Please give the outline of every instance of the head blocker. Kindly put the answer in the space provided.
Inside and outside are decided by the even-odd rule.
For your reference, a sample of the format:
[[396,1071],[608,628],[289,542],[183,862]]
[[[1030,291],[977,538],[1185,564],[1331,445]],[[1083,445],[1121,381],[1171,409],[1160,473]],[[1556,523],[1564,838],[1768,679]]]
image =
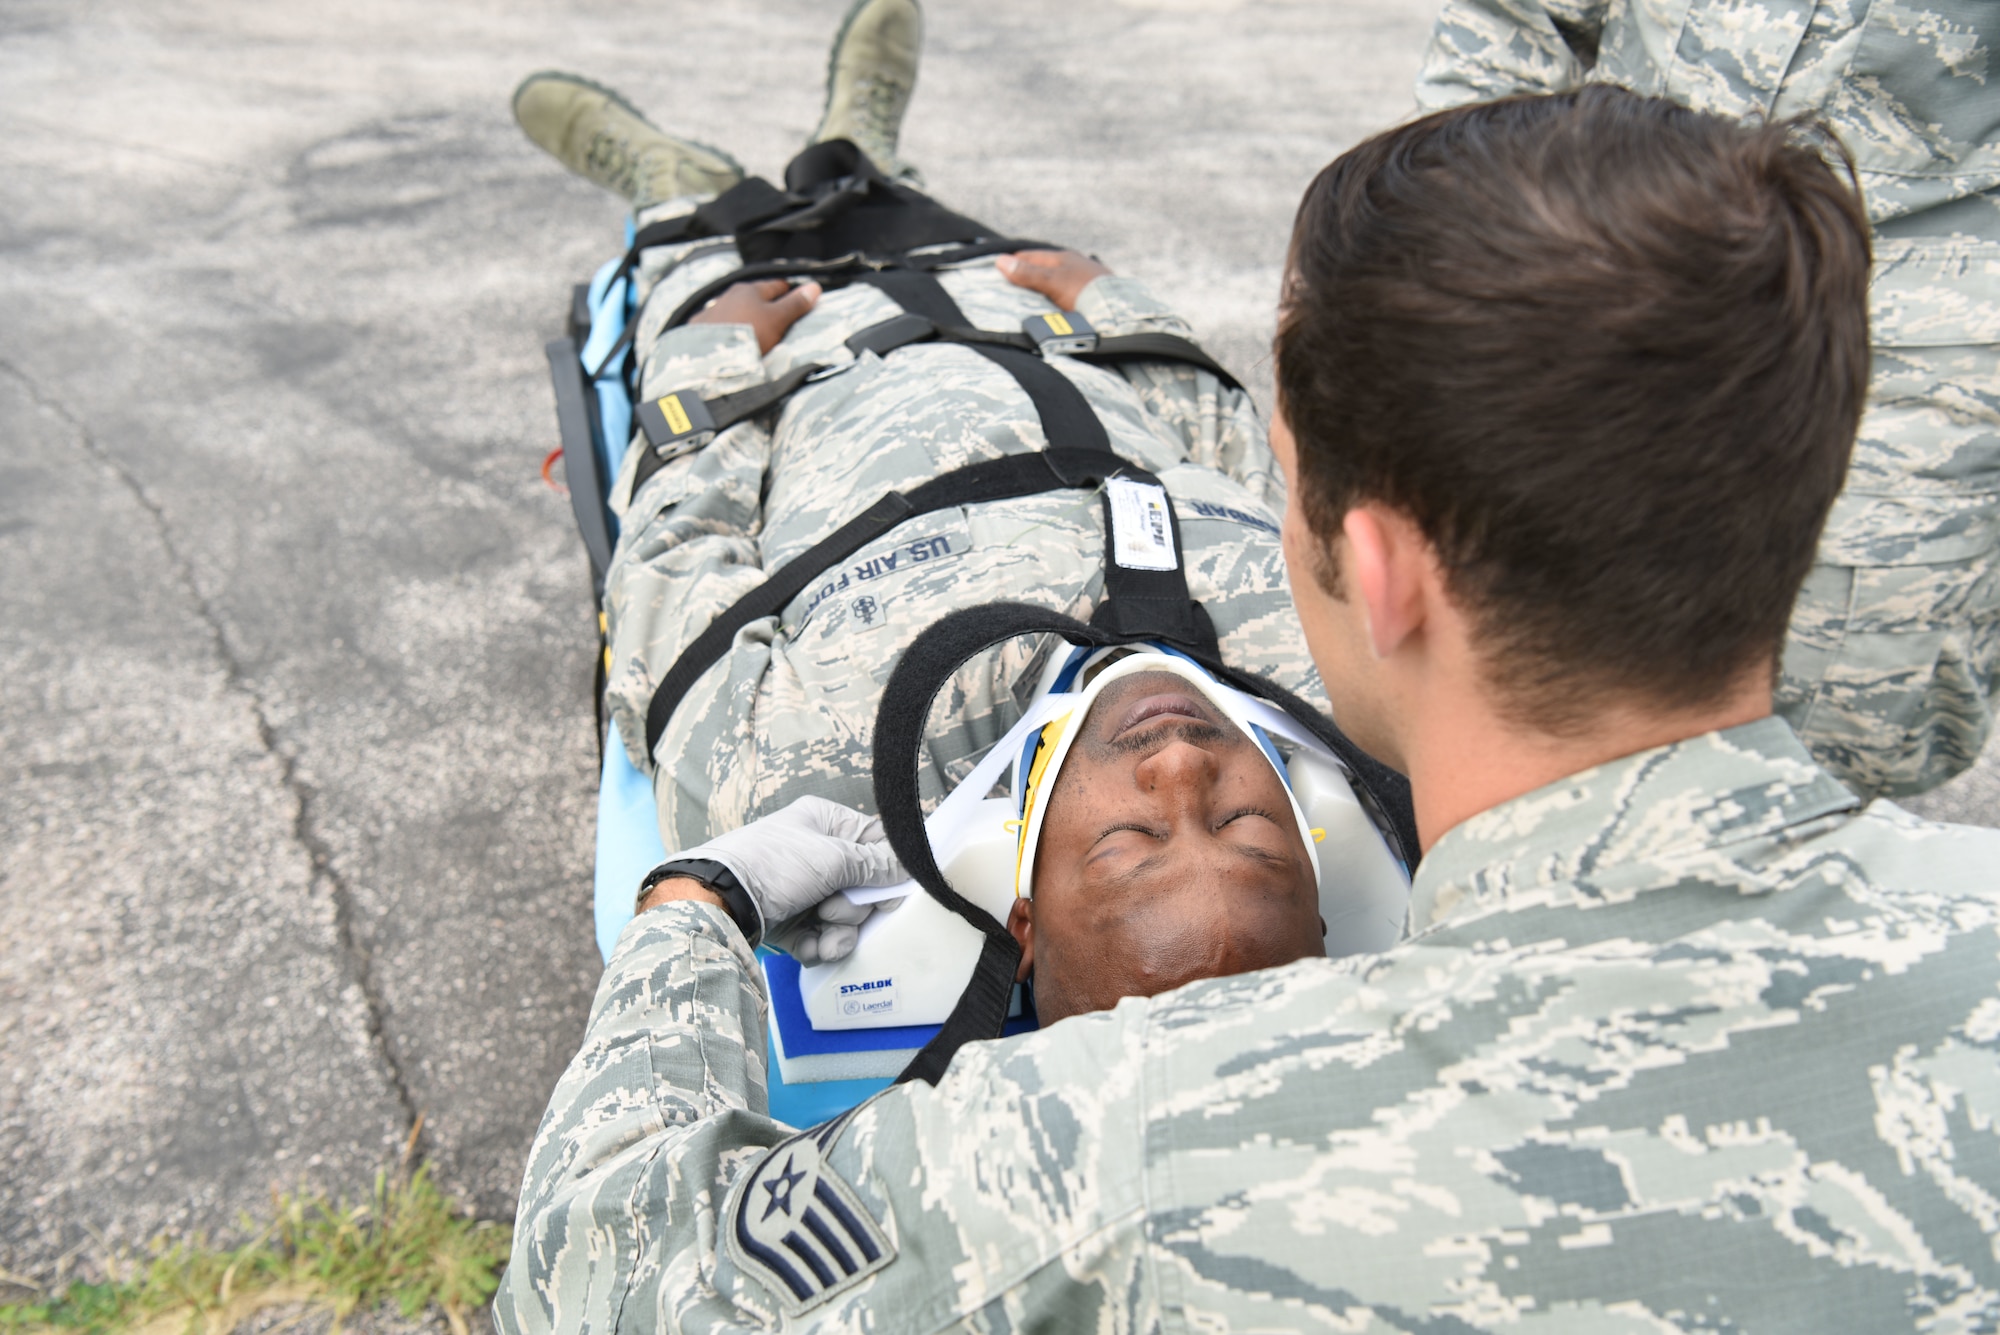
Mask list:
[[[936,1082],[964,1042],[998,1037],[1006,1020],[1020,948],[997,916],[955,888],[943,872],[920,799],[919,760],[931,701],[956,670],[982,651],[1019,636],[1053,633],[1082,648],[1063,659],[1020,730],[978,766],[930,819],[941,817],[962,798],[981,800],[1011,760],[1016,773],[1015,896],[1033,893],[1033,854],[1056,778],[1097,691],[1132,672],[1172,671],[1251,737],[1286,780],[1293,811],[1318,874],[1330,950],[1339,909],[1329,915],[1329,882],[1357,870],[1375,887],[1373,900],[1359,908],[1378,920],[1384,907],[1406,905],[1416,842],[1407,781],[1354,746],[1324,714],[1276,684],[1205,656],[1194,658],[1144,642],[1153,637],[1086,623],[1030,604],[1001,602],[960,609],[923,631],[905,650],[885,687],[876,718],[873,758],[875,796],[886,836],[917,888],[979,933],[978,954],[958,999],[935,1033],[897,1079]],[[1081,691],[1075,685],[1106,660],[1108,650],[1125,650],[1136,661],[1106,665]],[[1313,827],[1329,828],[1326,847],[1314,847]],[[1273,737],[1292,745],[1290,760],[1278,756]],[[1396,906],[1391,926],[1400,928],[1401,908]]]
[[[1098,671],[1061,714],[1031,734],[1015,767],[1015,795],[1019,825],[1014,879],[1016,898],[1032,898],[1034,865],[1050,802],[1062,767],[1104,690],[1124,678],[1143,673],[1169,673],[1186,683],[1229,724],[1254,741],[1283,784],[1292,816],[1308,854],[1316,884],[1326,885],[1317,844],[1326,831],[1311,824],[1300,805],[1291,774],[1268,733],[1252,719],[1243,694],[1223,684],[1187,656],[1158,646],[1141,644],[1125,651],[1126,656]],[[1074,681],[1102,661],[1121,650],[1075,650],[1056,676],[1055,688]],[[1062,692],[1052,689],[1051,702]]]

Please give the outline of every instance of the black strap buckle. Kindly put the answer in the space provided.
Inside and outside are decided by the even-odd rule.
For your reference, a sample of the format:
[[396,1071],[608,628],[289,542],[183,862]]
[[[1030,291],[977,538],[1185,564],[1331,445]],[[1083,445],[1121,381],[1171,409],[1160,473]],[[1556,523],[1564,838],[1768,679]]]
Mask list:
[[1068,355],[1091,352],[1097,347],[1099,336],[1093,325],[1079,313],[1072,311],[1059,311],[1032,316],[1023,321],[1023,331],[1037,346],[1043,356]]
[[641,401],[636,414],[648,443],[657,450],[690,442],[696,437],[708,435],[717,430],[717,424],[705,401],[691,391],[674,391],[657,399]]
[[867,351],[882,356],[895,349],[932,338],[938,333],[934,322],[920,315],[904,313],[861,330],[846,340],[846,346],[857,358]]

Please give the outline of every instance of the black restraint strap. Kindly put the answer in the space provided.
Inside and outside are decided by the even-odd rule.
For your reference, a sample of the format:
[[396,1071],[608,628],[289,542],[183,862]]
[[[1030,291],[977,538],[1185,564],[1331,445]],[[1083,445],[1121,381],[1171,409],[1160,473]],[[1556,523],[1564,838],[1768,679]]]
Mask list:
[[1177,335],[1147,332],[1102,339],[1094,350],[1070,354],[1078,360],[1095,364],[1137,360],[1161,360],[1181,362],[1207,371],[1228,387],[1240,391],[1244,388],[1233,375],[1195,342]]
[[784,190],[759,177],[748,177],[687,214],[655,222],[638,231],[615,274],[628,275],[644,248],[706,238],[733,237],[742,258],[751,264],[780,259],[822,260],[856,250],[888,255],[920,247],[993,238],[995,230],[946,208],[914,188],[890,182],[850,141],[832,140],[808,147],[787,165]]
[[858,250],[821,260],[782,260],[748,264],[699,288],[675,308],[662,329],[677,328],[732,285],[772,278],[813,278],[828,290],[835,290],[871,273],[900,269],[929,271],[976,259],[1027,249],[1054,249],[1048,242],[1014,239],[999,240],[955,247],[925,255],[889,257],[873,256]]
[[[807,363],[794,368],[776,380],[728,395],[699,401],[706,420],[685,432],[676,432],[661,410],[666,400],[639,400],[634,409],[649,447],[636,466],[633,494],[665,463],[698,447],[709,435],[777,407],[811,379],[830,369],[827,363]],[[923,315],[906,313],[861,330],[845,341],[849,350],[857,356],[868,351],[880,356],[926,341],[1010,349],[1040,356],[1039,345],[1025,333],[987,330],[962,325],[939,325]],[[1064,354],[1088,362],[1111,362],[1140,358],[1176,360],[1207,369],[1229,384],[1236,384],[1197,344],[1174,335],[1142,334],[1102,339],[1095,350]],[[691,392],[678,391],[669,398],[692,399]],[[1043,397],[1063,394],[1051,384]]]
[[[1134,568],[1119,564],[1115,551],[1116,529],[1112,499],[1108,491],[1103,500],[1105,541],[1105,593],[1092,615],[1091,624],[1113,634],[1128,638],[1164,640],[1197,655],[1205,653],[1220,660],[1218,638],[1206,610],[1190,596],[1185,577],[1185,552],[1176,512],[1168,496],[1165,519],[1171,532],[1176,565],[1171,571]],[[1159,485],[1153,475],[1132,470],[1127,473],[1134,481]]]
[[1104,450],[1054,448],[977,462],[934,478],[906,492],[891,492],[790,562],[715,618],[679,655],[656,689],[647,711],[646,740],[649,755],[656,747],[676,707],[703,674],[726,654],[737,632],[755,620],[776,615],[824,571],[911,518],[948,508],[1038,494],[1054,489],[1094,487],[1131,465]]
[[[918,780],[925,725],[934,695],[962,665],[977,654],[1018,636],[1052,632],[1079,646],[1107,647],[1146,638],[1123,635],[1027,604],[1003,602],[960,609],[920,633],[903,654],[886,685],[878,708],[873,745],[874,795],[887,838],[906,869],[928,894],[981,932],[985,941],[971,981],[941,1028],[896,1079],[935,1084],[963,1043],[998,1037],[1004,1025],[1020,951],[1002,923],[956,892],[943,876],[925,829]],[[1414,868],[1415,828],[1407,781],[1354,746],[1329,719],[1272,681],[1226,666],[1213,654],[1192,655],[1220,680],[1278,706],[1324,743],[1351,768],[1356,794],[1407,866]]]
[[[1049,445],[1108,450],[1110,442],[1101,422],[1077,387],[1034,353],[1003,345],[982,342],[965,344],[1009,373],[1033,402]],[[909,313],[923,317],[939,327],[967,327],[970,323],[934,273],[908,270],[886,270],[862,276],[857,280],[877,287]]]
[[[646,750],[652,754],[677,706],[702,675],[725,655],[736,633],[750,622],[777,614],[821,573],[906,520],[942,508],[1024,496],[1065,486],[1094,486],[1118,472],[1155,487],[1159,481],[1111,452],[1104,426],[1077,387],[1037,355],[1007,346],[976,343],[967,345],[1011,374],[1034,404],[1049,445],[1045,452],[976,463],[926,482],[906,494],[893,491],[791,562],[725,611],[684,649],[658,684],[647,711]],[[1098,612],[1118,634],[1167,640],[1192,650],[1214,651],[1217,639],[1205,613],[1189,596],[1183,570],[1153,571],[1123,569],[1112,558],[1114,532],[1107,500],[1105,540],[1106,597]],[[965,326],[965,316],[933,273],[889,269],[862,278],[934,326]],[[658,466],[656,450],[640,461],[641,482]],[[1177,520],[1168,506],[1176,554],[1182,550]]]
[[1137,360],[1161,360],[1181,362],[1210,372],[1227,386],[1241,390],[1240,383],[1196,343],[1174,334],[1146,333],[1101,338],[1095,347],[1086,351],[1044,354],[1039,344],[1023,332],[997,331],[957,325],[941,325],[912,312],[865,328],[846,340],[846,346],[857,355],[866,350],[882,356],[903,347],[927,341],[1011,348],[1040,355],[1065,355],[1090,364],[1109,364]]
[[[777,379],[728,395],[701,401],[711,420],[705,430],[718,432],[779,405],[814,375],[826,368],[822,364],[810,363],[794,368]],[[659,401],[647,400],[635,404],[635,412],[648,443],[641,449],[630,494],[635,496],[649,478],[669,461],[691,451],[700,441],[692,438],[684,447],[676,449],[650,444],[653,439],[666,439],[658,421]]]
[[952,211],[913,187],[890,181],[872,160],[849,140],[835,139],[808,146],[785,167],[786,190],[811,201],[807,208],[735,232],[739,251],[746,262],[778,258],[824,258],[860,249],[879,254],[899,254],[919,247],[949,242],[974,242],[1000,236],[994,228]]
[[[1109,495],[1105,499],[1105,596],[1096,613],[1114,633],[1164,639],[1191,649],[1216,650],[1216,636],[1206,615],[1190,597],[1179,560],[1171,570],[1130,569],[1114,560],[1114,526]],[[1075,444],[1108,451],[1111,447],[1103,424],[1078,387],[1037,354],[1002,344],[978,342],[965,345],[996,363],[1014,377],[1033,402],[1050,444]],[[910,312],[940,327],[964,326],[965,316],[934,274],[890,271],[866,277]],[[1176,517],[1168,500],[1166,520],[1171,525],[1176,559],[1183,549]],[[1159,487],[1157,479],[1128,464],[1123,472],[1134,480]]]
[[901,269],[882,269],[858,275],[854,281],[876,288],[906,312],[926,319],[936,326],[954,326],[970,324],[962,310],[945,289],[935,273]]
[[[835,290],[879,272],[902,270],[929,272],[975,259],[1029,249],[1055,249],[1050,243],[1017,239],[1003,239],[955,247],[921,256],[879,257],[857,250],[824,259],[783,259],[749,263],[702,286],[676,307],[662,327],[663,331],[681,326],[727,289],[739,283],[776,278],[812,278],[828,290]],[[630,348],[638,322],[634,319],[591,372],[593,380],[601,375]],[[681,237],[645,240],[651,228],[642,231],[623,263],[621,277],[646,245],[668,244]],[[1113,352],[1104,359],[1152,354]],[[1208,360],[1191,342],[1197,356],[1181,360]],[[1173,337],[1145,335],[1135,337]]]
[[[731,236],[740,220],[745,226],[784,209],[788,198],[760,178],[749,178],[691,213],[657,221],[637,230],[606,287],[631,277],[645,249],[704,238]],[[636,319],[629,321],[619,337],[590,372],[591,380],[599,377],[631,347],[638,323]]]
[[[632,495],[665,463],[698,447],[708,436],[779,406],[809,380],[830,368],[824,363],[808,363],[796,366],[777,379],[734,393],[692,403],[692,392],[678,391],[658,399],[643,399],[635,403],[635,414],[648,446],[636,465]],[[993,342],[1008,346],[1032,347],[1025,335],[1010,335],[967,328],[941,328],[925,317],[907,313],[864,329],[845,341],[855,356],[867,350],[882,355],[922,341],[934,340],[962,343]],[[678,430],[664,410],[671,400],[683,417]]]

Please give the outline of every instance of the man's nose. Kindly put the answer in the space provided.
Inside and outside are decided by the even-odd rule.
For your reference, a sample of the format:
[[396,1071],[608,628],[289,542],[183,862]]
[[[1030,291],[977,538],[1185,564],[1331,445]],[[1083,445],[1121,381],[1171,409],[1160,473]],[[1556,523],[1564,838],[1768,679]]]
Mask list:
[[1142,789],[1165,801],[1167,813],[1176,818],[1198,810],[1205,812],[1209,795],[1219,770],[1217,758],[1207,749],[1188,741],[1175,739],[1142,760],[1134,772]]

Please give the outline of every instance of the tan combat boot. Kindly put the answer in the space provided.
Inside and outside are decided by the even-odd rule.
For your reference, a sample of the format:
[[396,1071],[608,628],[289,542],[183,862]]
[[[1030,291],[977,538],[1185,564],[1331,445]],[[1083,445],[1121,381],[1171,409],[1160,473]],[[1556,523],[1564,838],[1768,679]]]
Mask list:
[[915,87],[922,42],[923,18],[918,0],[856,0],[835,37],[829,61],[826,103],[821,122],[808,143],[844,138],[853,142],[890,178],[914,182],[920,179],[915,168],[897,156],[900,127]]
[[636,210],[673,198],[720,193],[744,178],[742,166],[721,150],[666,135],[617,92],[575,75],[547,70],[527,77],[516,90],[512,102],[515,118],[529,138],[574,173],[624,197]]

